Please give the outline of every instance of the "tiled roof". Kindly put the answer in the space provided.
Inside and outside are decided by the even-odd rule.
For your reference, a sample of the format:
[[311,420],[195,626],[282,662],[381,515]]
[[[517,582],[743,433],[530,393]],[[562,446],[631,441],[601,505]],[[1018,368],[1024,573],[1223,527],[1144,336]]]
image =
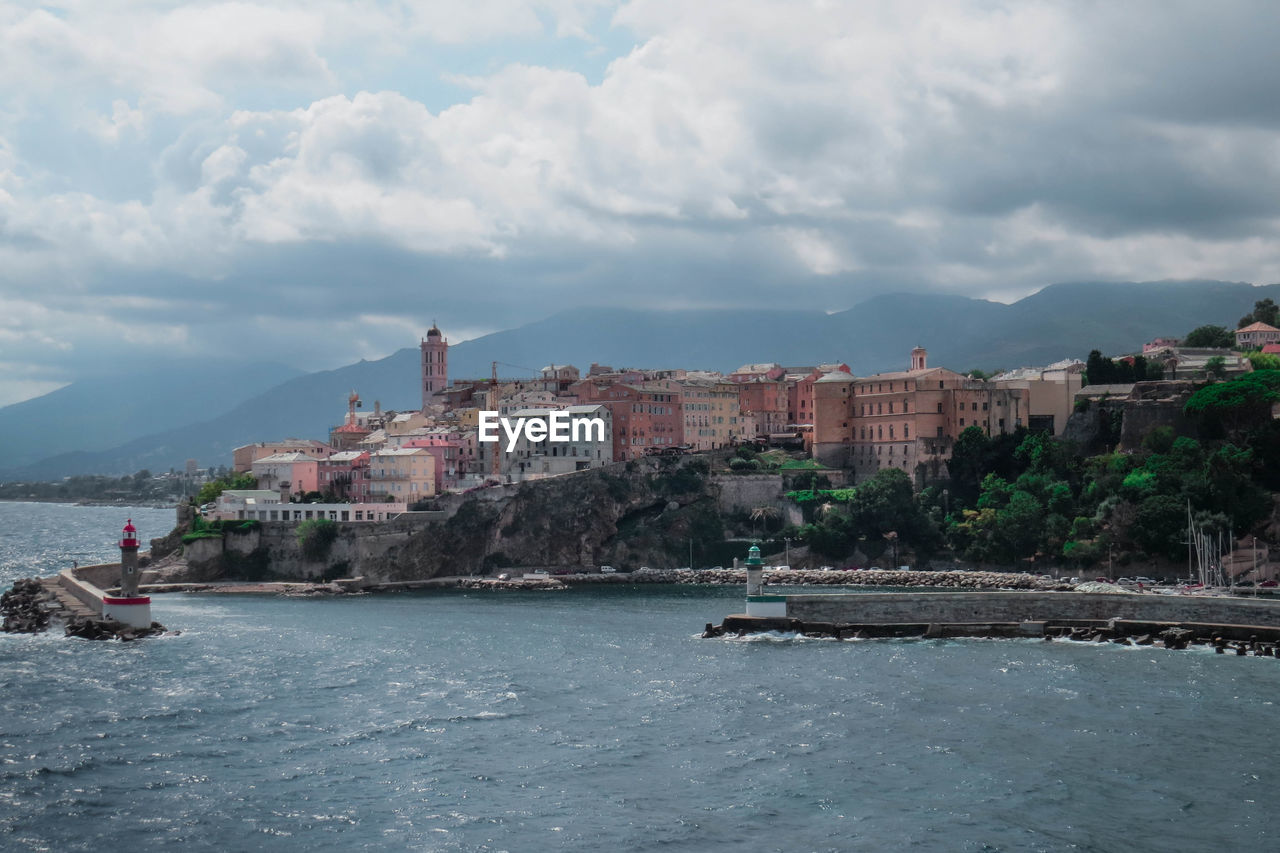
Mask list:
[[1280,332],[1280,330],[1273,326],[1260,322],[1256,322],[1248,326],[1236,330],[1236,335],[1245,332]]

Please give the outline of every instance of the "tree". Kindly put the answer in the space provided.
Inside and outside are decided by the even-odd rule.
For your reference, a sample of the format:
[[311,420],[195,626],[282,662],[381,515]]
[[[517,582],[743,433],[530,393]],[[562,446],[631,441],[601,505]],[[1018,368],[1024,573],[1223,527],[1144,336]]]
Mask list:
[[1220,348],[1229,349],[1235,346],[1235,334],[1221,326],[1213,325],[1206,325],[1197,328],[1188,334],[1184,340],[1184,345],[1188,347],[1207,348]]
[[214,502],[224,490],[237,490],[256,489],[257,481],[251,474],[243,473],[241,474],[233,474],[207,482],[201,488],[196,499],[199,504]]
[[1280,397],[1280,371],[1256,370],[1229,381],[1220,382],[1198,389],[1188,400],[1184,407],[1184,413],[1199,419],[1202,425],[1211,432],[1233,437],[1258,426],[1270,418],[1271,407]]
[[781,515],[780,511],[777,507],[771,506],[759,506],[752,509],[750,515],[750,519],[754,522],[763,522],[765,530],[768,530],[771,521],[778,519]]
[[1104,357],[1099,350],[1095,349],[1088,354],[1086,365],[1086,377],[1088,384],[1096,385],[1103,384],[1110,384],[1114,382],[1115,366],[1111,360]]
[[1256,302],[1253,311],[1240,319],[1237,328],[1243,328],[1255,322],[1259,322],[1274,326],[1280,325],[1280,307],[1269,297]]
[[1224,377],[1226,373],[1226,365],[1224,356],[1214,356],[1206,361],[1206,374],[1211,377],[1216,379],[1220,379]]

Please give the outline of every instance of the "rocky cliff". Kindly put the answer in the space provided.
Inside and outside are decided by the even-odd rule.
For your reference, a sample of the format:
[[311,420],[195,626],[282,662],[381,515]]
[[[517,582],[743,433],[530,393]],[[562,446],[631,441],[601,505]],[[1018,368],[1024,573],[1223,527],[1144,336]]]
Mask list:
[[336,535],[321,556],[302,547],[293,523],[267,522],[189,547],[188,573],[203,580],[215,577],[255,579],[360,575],[377,582],[431,579],[438,576],[489,573],[508,567],[575,568],[603,565],[668,567],[688,564],[691,540],[696,564],[724,562],[725,509],[740,509],[743,499],[757,504],[769,492],[778,501],[783,488],[780,476],[752,485],[745,495],[722,488],[705,457],[644,459],[515,486],[494,488],[440,499],[438,512],[405,515],[384,524],[339,523]]

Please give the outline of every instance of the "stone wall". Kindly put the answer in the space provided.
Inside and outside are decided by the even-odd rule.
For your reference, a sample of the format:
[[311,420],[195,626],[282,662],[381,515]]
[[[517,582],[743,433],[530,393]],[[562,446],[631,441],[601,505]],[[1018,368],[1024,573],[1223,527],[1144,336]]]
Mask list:
[[796,524],[802,523],[803,519],[798,506],[784,497],[784,480],[781,474],[751,474],[747,475],[717,475],[710,478],[717,494],[717,506],[721,512],[749,511],[758,507],[767,506],[779,509],[789,523]]
[[1280,602],[1235,598],[1145,594],[1120,594],[1064,592],[1016,591],[1010,592],[902,593],[788,596],[787,617],[807,621],[854,623],[908,623],[1023,622],[1053,620],[1104,620],[1115,618],[1161,622],[1197,622],[1221,624],[1280,626]]

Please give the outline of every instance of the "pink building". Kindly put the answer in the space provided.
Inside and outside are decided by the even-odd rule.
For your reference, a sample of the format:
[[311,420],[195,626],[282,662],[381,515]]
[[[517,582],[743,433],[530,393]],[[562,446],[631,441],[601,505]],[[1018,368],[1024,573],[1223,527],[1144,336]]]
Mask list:
[[367,500],[370,493],[369,480],[369,453],[360,451],[341,451],[318,463],[318,491],[332,494],[344,499],[358,502]]
[[682,396],[678,390],[664,387],[650,387],[615,384],[595,391],[596,397],[588,402],[597,402],[610,409],[613,434],[613,462],[640,457],[654,449],[674,448],[684,444]]
[[452,430],[434,429],[420,431],[408,437],[401,443],[399,447],[426,450],[434,459],[435,488],[437,492],[455,488],[460,478],[466,474],[468,464],[472,456],[470,450],[472,445],[460,432]]
[[259,488],[291,494],[305,493],[319,490],[318,468],[320,460],[299,452],[274,454],[252,462],[251,472],[258,482]]
[[255,461],[277,454],[286,453],[300,453],[312,458],[321,459],[333,454],[333,448],[323,442],[310,439],[287,439],[277,442],[260,442],[235,448],[233,452],[233,470],[237,473],[249,473]]

